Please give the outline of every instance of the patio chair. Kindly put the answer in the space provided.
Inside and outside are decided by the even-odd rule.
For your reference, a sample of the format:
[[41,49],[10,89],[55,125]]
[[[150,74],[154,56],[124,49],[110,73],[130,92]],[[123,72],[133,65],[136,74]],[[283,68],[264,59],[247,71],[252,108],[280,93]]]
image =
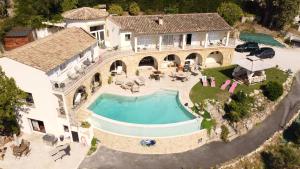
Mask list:
[[236,88],[238,84],[238,82],[236,81],[234,82],[233,83],[230,88],[229,91],[229,93],[233,94],[235,89],[236,89]]
[[203,76],[201,77],[202,85],[206,87],[207,86],[208,86],[207,80],[207,76]]
[[231,82],[231,80],[226,80],[224,84],[221,86],[221,90],[225,90]]
[[215,87],[216,86],[215,82],[215,78],[214,77],[210,77],[210,81],[211,87]]

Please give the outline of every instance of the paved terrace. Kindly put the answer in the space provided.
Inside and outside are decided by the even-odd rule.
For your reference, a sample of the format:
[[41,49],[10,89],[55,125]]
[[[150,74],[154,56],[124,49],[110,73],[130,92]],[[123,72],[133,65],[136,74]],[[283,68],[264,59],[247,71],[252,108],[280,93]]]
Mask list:
[[219,141],[208,144],[196,149],[182,153],[161,155],[144,155],[115,151],[102,146],[95,155],[86,158],[81,164],[79,168],[82,169],[109,169],[113,168],[120,169],[141,169],[139,168],[148,169],[198,169],[200,168],[205,169],[214,166],[232,159],[249,153],[254,150],[262,144],[284,125],[295,114],[299,107],[300,103],[300,74],[296,74],[296,81],[293,85],[290,92],[278,106],[276,110],[264,121],[259,125],[258,125],[246,134],[233,140],[232,142],[228,143],[221,142]]

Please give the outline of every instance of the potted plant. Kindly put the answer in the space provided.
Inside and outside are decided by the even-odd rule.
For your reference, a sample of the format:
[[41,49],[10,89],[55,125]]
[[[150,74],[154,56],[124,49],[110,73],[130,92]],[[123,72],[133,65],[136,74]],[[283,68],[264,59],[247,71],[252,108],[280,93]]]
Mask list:
[[108,84],[111,84],[112,82],[112,76],[109,76],[108,80]]

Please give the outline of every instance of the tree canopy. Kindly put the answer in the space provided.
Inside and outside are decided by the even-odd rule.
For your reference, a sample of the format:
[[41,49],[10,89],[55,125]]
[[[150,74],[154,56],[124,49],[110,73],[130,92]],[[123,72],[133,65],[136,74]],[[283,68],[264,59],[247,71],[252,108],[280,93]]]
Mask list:
[[0,67],[0,135],[8,135],[17,134],[20,132],[20,128],[18,122],[19,115],[18,113],[22,108],[22,107],[25,103],[26,94],[21,90],[18,88],[14,80],[14,79],[7,77]]
[[243,10],[237,4],[230,2],[228,3],[223,3],[218,7],[217,11],[229,24],[233,26],[236,22],[240,20],[243,15]]
[[121,16],[123,13],[123,8],[119,5],[115,4],[111,4],[113,5],[109,6],[108,12],[111,14],[115,14]]
[[129,11],[130,15],[138,15],[140,13],[140,9],[139,5],[135,2],[131,3],[129,7]]

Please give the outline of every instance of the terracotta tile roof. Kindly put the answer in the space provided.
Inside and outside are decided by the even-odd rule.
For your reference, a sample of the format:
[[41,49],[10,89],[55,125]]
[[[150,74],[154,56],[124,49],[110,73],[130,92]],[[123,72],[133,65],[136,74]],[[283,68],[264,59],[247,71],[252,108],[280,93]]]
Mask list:
[[4,56],[19,62],[30,66],[43,71],[48,72],[53,69],[95,44],[96,44],[96,39],[82,29],[80,28],[67,28],[44,38],[27,44],[21,47],[15,49],[8,52],[4,53]]
[[[131,16],[110,16],[109,19],[113,22],[120,26],[122,31],[132,31],[137,34],[147,34],[170,33],[174,33],[193,32],[210,31],[214,31],[231,30],[232,28],[228,24],[221,16],[216,13],[194,13],[192,14],[180,14],[158,15],[153,15]],[[158,18],[162,18],[163,24],[158,24]]]
[[74,10],[67,11],[62,14],[63,18],[67,19],[76,20],[89,20],[103,18],[108,16],[109,15],[108,12],[98,9],[87,7],[81,7],[83,8],[72,9]]

